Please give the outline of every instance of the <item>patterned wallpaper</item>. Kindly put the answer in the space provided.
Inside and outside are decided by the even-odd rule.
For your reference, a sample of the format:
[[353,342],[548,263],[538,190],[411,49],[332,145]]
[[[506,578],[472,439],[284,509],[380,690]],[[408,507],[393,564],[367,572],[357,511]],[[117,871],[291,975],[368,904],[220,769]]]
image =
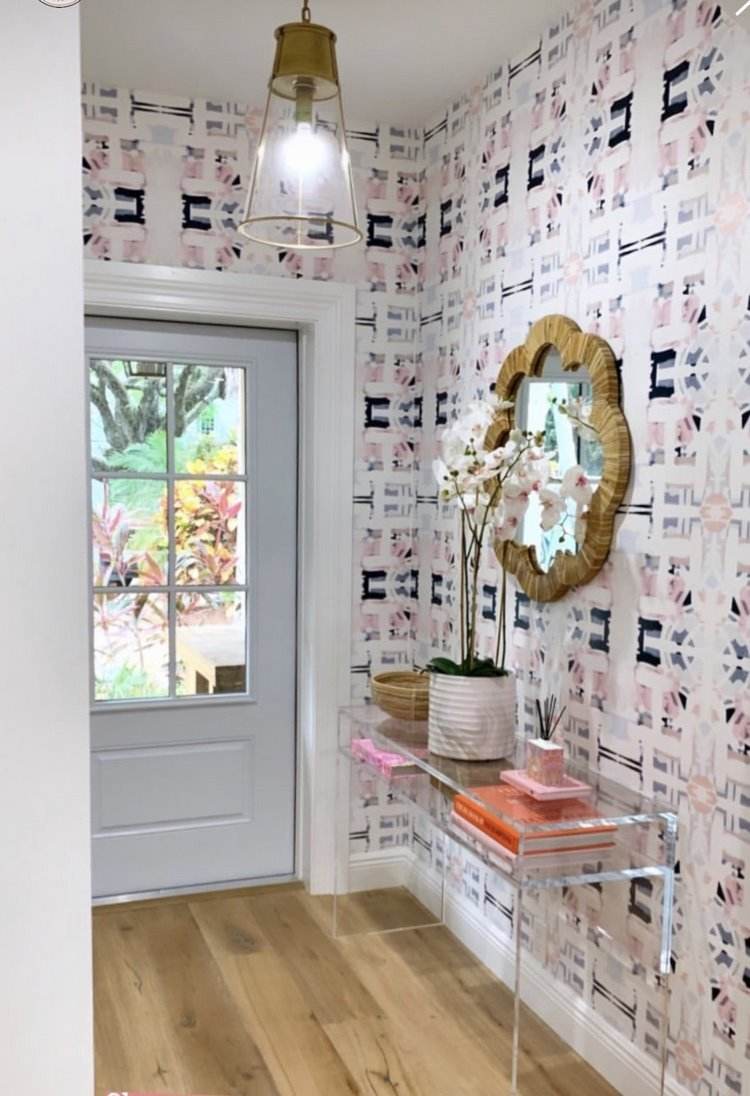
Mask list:
[[[541,314],[561,310],[610,341],[621,364],[625,406],[633,437],[635,469],[611,560],[593,584],[549,607],[514,594],[513,650],[527,726],[542,684],[569,704],[571,749],[617,779],[666,797],[679,809],[681,826],[674,998],[670,1022],[670,1071],[699,1096],[750,1096],[750,920],[746,880],[750,847],[750,216],[750,41],[736,23],[704,0],[586,0],[545,32],[537,48],[494,72],[421,132],[372,123],[351,129],[351,148],[366,235],[365,247],[323,258],[257,250],[234,234],[261,116],[241,105],[84,85],[84,238],[87,257],[349,281],[357,285],[357,430],[352,694],[364,696],[371,670],[426,661],[432,651],[451,649],[454,614],[452,523],[437,503],[430,466],[439,432],[464,399],[486,392],[504,356]],[[545,914],[550,931],[541,946],[536,939],[540,910],[531,910],[521,929],[554,973],[639,1045],[653,1050],[658,1017],[653,995],[640,993],[632,973],[647,953],[657,895],[578,888]],[[500,881],[469,858],[449,856],[451,886],[503,933],[514,925],[513,899]],[[355,849],[380,848],[410,840],[413,821],[370,785],[362,789]],[[617,926],[629,957],[613,967],[595,947],[596,925]],[[489,644],[497,596],[497,569],[487,556],[482,609]],[[418,833],[414,844],[435,868],[446,854],[435,834]]]
[[[670,1021],[670,1068],[695,1094],[750,1094],[750,906],[746,882],[750,852],[750,39],[716,4],[689,0],[585,2],[546,31],[537,48],[489,76],[425,130],[427,232],[422,317],[425,425],[418,495],[420,580],[418,659],[451,645],[454,609],[452,521],[435,506],[430,467],[440,429],[462,400],[486,393],[506,352],[523,341],[531,322],[547,312],[564,312],[611,342],[620,365],[636,465],[609,564],[592,584],[552,606],[537,605],[516,592],[513,639],[527,728],[532,726],[533,699],[551,689],[568,705],[572,751],[616,779],[667,798],[679,811],[681,829],[675,993]],[[626,971],[596,970],[596,950],[585,925],[617,922],[634,963],[654,912],[651,895],[598,896],[581,887],[554,912],[547,960],[561,977],[646,1048],[658,1019],[648,995],[635,995]],[[491,917],[503,906],[502,889],[472,863],[452,865],[458,889]],[[497,592],[497,568],[487,558],[483,607],[490,654]]]
[[83,171],[84,250],[88,258],[350,282],[357,286],[357,433],[356,437],[354,623],[352,659],[353,696],[366,696],[371,668],[410,666],[416,626],[417,570],[415,559],[415,473],[421,417],[420,295],[425,224],[422,132],[377,123],[350,130],[350,149],[366,238],[365,246],[322,256],[273,250],[251,244],[236,234],[263,112],[239,104],[160,95],[87,83],[83,87],[84,166]]

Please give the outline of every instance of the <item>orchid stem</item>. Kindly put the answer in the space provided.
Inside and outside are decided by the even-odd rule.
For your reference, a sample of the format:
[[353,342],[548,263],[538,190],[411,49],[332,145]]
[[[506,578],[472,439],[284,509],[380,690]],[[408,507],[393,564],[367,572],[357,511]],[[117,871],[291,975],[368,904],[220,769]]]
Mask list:
[[465,514],[463,511],[461,517],[461,556],[460,579],[460,611],[461,651],[461,662],[463,665],[466,655],[465,645],[466,641],[466,591],[467,584],[466,563],[466,537]]
[[[506,603],[507,581],[507,572],[502,567],[502,584],[496,645],[495,660],[495,665],[501,670],[505,670],[506,650]],[[501,642],[502,644],[502,654],[500,655]]]

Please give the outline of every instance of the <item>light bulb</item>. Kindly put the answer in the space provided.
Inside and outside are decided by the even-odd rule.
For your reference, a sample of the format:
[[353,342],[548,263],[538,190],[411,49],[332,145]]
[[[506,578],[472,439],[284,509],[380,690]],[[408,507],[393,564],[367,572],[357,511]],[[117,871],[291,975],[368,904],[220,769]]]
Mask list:
[[309,122],[301,122],[296,126],[295,130],[285,141],[283,147],[283,154],[286,168],[294,174],[304,178],[314,174],[320,167],[325,157],[325,144],[323,138],[315,133],[312,126]]

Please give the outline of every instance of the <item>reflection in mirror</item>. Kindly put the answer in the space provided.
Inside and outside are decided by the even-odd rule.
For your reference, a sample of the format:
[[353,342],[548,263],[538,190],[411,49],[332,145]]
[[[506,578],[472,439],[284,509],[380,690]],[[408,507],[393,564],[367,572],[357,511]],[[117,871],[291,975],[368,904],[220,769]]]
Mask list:
[[552,348],[546,355],[541,376],[524,377],[518,389],[516,401],[516,424],[521,430],[533,433],[544,432],[544,448],[550,472],[546,491],[531,494],[519,541],[535,548],[538,563],[544,572],[549,570],[558,551],[575,551],[584,538],[588,501],[602,474],[603,454],[597,434],[589,424],[592,393],[590,377],[586,369],[580,366],[575,372],[564,372],[559,354]]

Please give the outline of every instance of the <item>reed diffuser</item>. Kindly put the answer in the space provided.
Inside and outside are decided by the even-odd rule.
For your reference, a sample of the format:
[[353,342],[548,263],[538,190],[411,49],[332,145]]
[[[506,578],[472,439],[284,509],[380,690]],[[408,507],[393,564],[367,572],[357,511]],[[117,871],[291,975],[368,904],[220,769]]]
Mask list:
[[543,705],[537,698],[536,705],[538,724],[538,736],[528,742],[527,763],[527,774],[533,780],[548,787],[562,785],[565,775],[564,748],[552,741],[566,711],[565,705],[558,711],[556,696],[545,698]]

